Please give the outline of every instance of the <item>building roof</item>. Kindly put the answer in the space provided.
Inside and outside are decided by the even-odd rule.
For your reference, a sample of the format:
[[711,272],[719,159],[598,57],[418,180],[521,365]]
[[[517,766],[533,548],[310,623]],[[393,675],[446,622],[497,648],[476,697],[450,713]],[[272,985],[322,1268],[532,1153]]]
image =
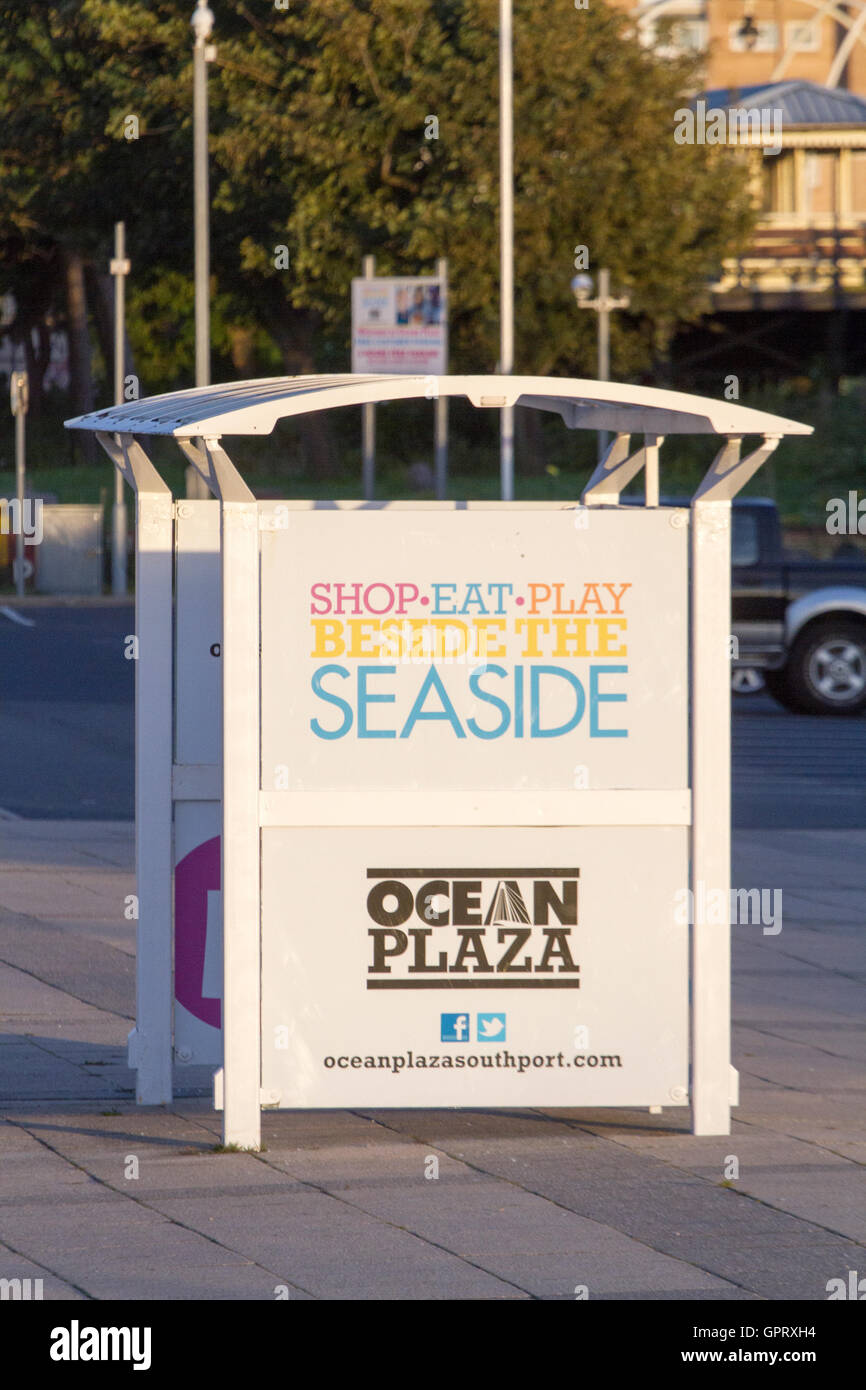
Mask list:
[[830,88],[808,81],[796,79],[787,81],[739,87],[716,88],[701,93],[699,99],[706,101],[709,109],[743,107],[781,111],[783,126],[848,126],[866,123],[866,100],[848,91]]
[[270,434],[279,420],[325,409],[401,399],[464,396],[478,407],[526,406],[559,413],[568,427],[631,434],[714,434],[726,436],[812,434],[811,427],[725,400],[624,383],[565,378],[490,375],[429,376],[401,375],[324,375],[247,380],[176,392],[115,406],[65,421],[67,428],[91,430],[108,435],[169,435],[180,439],[217,438],[226,435]]

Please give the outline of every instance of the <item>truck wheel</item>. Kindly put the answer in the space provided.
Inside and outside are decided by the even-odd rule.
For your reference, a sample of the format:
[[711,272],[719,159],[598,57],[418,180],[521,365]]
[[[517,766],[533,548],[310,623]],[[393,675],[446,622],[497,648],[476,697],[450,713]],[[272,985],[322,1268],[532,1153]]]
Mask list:
[[764,673],[756,668],[741,667],[733,669],[732,676],[732,693],[750,695],[762,691],[765,686]]
[[785,707],[801,713],[818,714],[855,715],[866,709],[866,625],[845,616],[827,618],[813,624],[794,640],[785,666],[781,670],[766,673],[768,691]]

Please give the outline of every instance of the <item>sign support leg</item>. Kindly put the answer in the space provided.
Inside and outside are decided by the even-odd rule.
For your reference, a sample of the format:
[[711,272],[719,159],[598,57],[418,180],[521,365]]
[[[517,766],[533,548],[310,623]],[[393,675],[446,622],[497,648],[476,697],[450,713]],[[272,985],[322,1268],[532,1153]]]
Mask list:
[[136,498],[136,543],[135,632],[137,640],[135,719],[135,830],[138,907],[136,1029],[130,1034],[129,1061],[137,1069],[137,1103],[152,1105],[172,1102],[173,946],[172,873],[172,781],[173,727],[172,600],[173,538],[172,499],[167,487],[162,492],[139,491]]
[[[692,915],[691,942],[692,1129],[695,1135],[722,1135],[730,1133],[730,795],[730,663],[728,653],[730,622],[730,547],[731,507],[728,501],[697,501],[692,504],[691,651],[691,746],[693,805],[691,864]],[[723,923],[702,921],[708,914],[705,904],[724,902]]]
[[259,813],[259,565],[258,510],[256,502],[221,501],[222,596],[223,764],[222,892],[224,935],[223,1037],[224,1041],[224,1143],[257,1150],[261,1141],[260,1084],[261,1079]]

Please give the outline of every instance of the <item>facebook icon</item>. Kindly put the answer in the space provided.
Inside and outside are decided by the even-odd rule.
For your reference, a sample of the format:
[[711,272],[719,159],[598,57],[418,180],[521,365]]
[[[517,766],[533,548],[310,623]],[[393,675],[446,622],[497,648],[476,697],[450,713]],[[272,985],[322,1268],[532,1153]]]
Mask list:
[[441,1042],[460,1042],[469,1040],[469,1013],[446,1014],[441,1014]]

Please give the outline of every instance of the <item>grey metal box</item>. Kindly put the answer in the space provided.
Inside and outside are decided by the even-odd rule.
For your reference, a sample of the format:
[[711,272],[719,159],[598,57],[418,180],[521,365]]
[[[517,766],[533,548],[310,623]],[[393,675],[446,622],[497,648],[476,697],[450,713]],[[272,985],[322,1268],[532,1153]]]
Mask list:
[[103,587],[103,511],[101,505],[85,504],[55,504],[43,506],[43,538],[36,555],[35,590],[45,594],[99,594]]

